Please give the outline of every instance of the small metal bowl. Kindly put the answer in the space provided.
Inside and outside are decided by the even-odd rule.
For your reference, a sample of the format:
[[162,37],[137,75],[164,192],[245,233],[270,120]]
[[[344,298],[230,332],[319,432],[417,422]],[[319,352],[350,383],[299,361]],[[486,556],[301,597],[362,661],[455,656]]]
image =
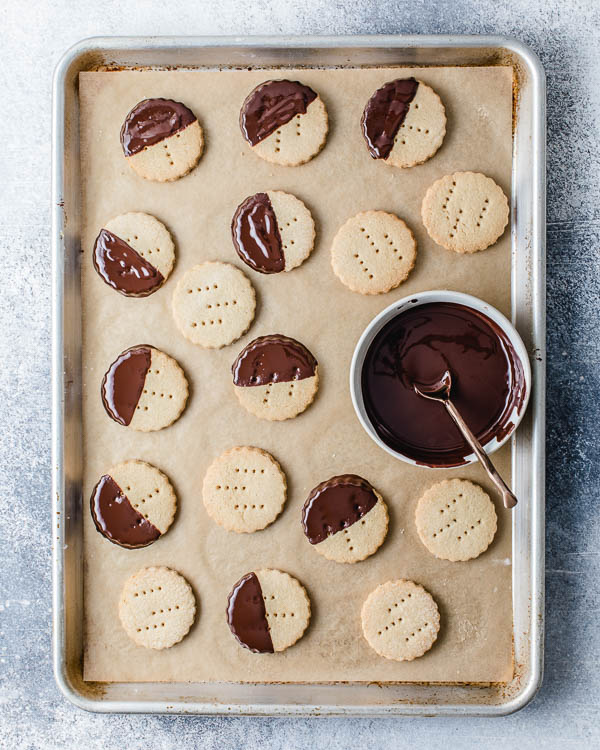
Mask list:
[[[525,383],[525,393],[522,403],[514,408],[509,418],[513,425],[511,429],[503,434],[502,439],[492,438],[483,447],[488,454],[493,453],[508,441],[518,426],[525,413],[531,392],[531,368],[526,348],[519,334],[507,318],[494,307],[471,295],[452,291],[440,290],[433,290],[405,297],[391,304],[381,312],[367,325],[356,346],[350,368],[350,391],[353,405],[359,420],[366,432],[377,445],[394,457],[415,466],[423,466],[412,458],[392,449],[380,438],[370,420],[365,407],[362,390],[362,371],[365,358],[372,342],[381,329],[391,320],[404,311],[429,303],[446,302],[463,305],[487,316],[502,330],[509,340],[522,365]],[[477,462],[477,456],[473,453],[466,457],[461,466]],[[451,467],[432,466],[429,468],[449,468]]]

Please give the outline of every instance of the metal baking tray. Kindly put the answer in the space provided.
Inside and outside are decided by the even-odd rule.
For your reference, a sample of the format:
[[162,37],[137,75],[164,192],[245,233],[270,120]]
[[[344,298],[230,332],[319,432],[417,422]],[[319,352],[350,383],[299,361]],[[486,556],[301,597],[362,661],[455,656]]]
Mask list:
[[[341,36],[92,38],[78,43],[63,56],[55,70],[53,96],[53,361],[53,657],[56,680],[64,695],[78,706],[92,711],[245,715],[316,715],[377,716],[422,715],[504,715],[524,707],[534,696],[542,681],[544,614],[545,312],[545,74],[537,56],[518,40],[498,36]],[[82,431],[80,243],[80,182],[78,72],[98,69],[260,67],[370,67],[395,65],[416,66],[513,65],[515,90],[511,223],[512,253],[512,318],[530,353],[534,386],[528,412],[513,440],[513,487],[521,501],[513,516],[513,597],[515,674],[511,683],[490,685],[411,683],[387,684],[344,683],[324,684],[140,683],[85,683],[83,678]]]

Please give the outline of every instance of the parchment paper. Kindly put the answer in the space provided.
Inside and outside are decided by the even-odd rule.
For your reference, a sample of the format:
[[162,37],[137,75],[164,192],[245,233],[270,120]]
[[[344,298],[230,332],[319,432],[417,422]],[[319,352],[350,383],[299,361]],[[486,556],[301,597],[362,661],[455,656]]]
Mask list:
[[[167,72],[101,72],[80,74],[84,222],[82,239],[84,420],[85,680],[103,681],[412,681],[473,682],[508,681],[512,676],[511,519],[478,466],[448,471],[410,467],[381,451],[363,431],[352,409],[348,384],[349,362],[359,335],[375,314],[401,296],[429,289],[446,288],[475,294],[510,315],[510,239],[508,230],[495,247],[466,257],[435,246],[420,221],[420,205],[428,184],[454,170],[484,171],[510,193],[511,155],[512,69],[480,68]],[[302,80],[320,93],[328,108],[331,129],[326,147],[316,159],[298,168],[277,167],[254,156],[242,139],[238,124],[239,108],[248,91],[271,75]],[[449,128],[440,152],[426,164],[402,171],[369,158],[359,126],[363,106],[376,87],[404,73],[430,83],[445,101]],[[300,510],[311,488],[332,475],[349,472],[362,474],[383,494],[390,511],[390,531],[382,548],[368,560],[350,566],[327,561],[311,547],[301,530]],[[280,423],[263,422],[243,410],[232,390],[230,365],[241,348],[254,337],[278,331],[304,342],[319,360],[320,388],[316,401],[302,416]],[[141,550],[120,549],[96,533],[88,508],[92,486],[114,463],[133,458],[149,461],[168,474],[176,490],[180,505],[172,528],[157,543]],[[104,370],[124,348],[149,342],[178,359],[190,382],[190,398],[184,415],[171,428],[148,434],[130,431],[107,418],[98,393]],[[266,530],[246,536],[227,532],[208,519],[201,498],[202,478],[209,463],[227,447],[246,444],[261,447],[276,456],[287,474],[289,493],[283,515]],[[257,316],[244,338],[220,351],[204,350],[185,340],[174,325],[170,304],[175,285],[189,266],[216,258],[242,267],[258,292]],[[346,289],[332,273],[328,250],[339,226],[357,211],[377,208],[396,213],[412,227],[418,243],[417,265],[407,282],[386,295],[361,296]],[[233,584],[247,571],[272,566],[296,576],[308,589],[313,611],[309,630],[295,646],[278,655],[256,655],[237,645],[225,620],[226,597]],[[230,222],[236,206],[249,194],[270,189],[289,191],[310,207],[317,224],[316,248],[308,261],[293,273],[264,276],[241,264],[231,243]],[[200,164],[189,176],[168,185],[141,180],[126,164],[119,142],[119,129],[129,109],[143,98],[161,96],[183,101],[198,115],[207,145]],[[147,299],[127,299],[107,287],[93,270],[91,255],[95,235],[108,219],[125,211],[148,211],[169,226],[177,245],[177,265],[164,287]],[[492,547],[478,559],[463,564],[439,561],[420,544],[413,520],[415,504],[425,488],[447,476],[471,478],[484,486],[495,500],[500,524]],[[124,579],[147,565],[166,565],[179,571],[192,583],[198,602],[198,619],[188,637],[175,647],[159,652],[143,649],[128,639],[118,619],[117,604]],[[385,660],[372,651],[361,634],[360,609],[367,594],[381,582],[402,577],[413,579],[431,591],[441,609],[441,634],[430,652],[409,664]],[[510,447],[494,455],[500,473],[510,478]]]

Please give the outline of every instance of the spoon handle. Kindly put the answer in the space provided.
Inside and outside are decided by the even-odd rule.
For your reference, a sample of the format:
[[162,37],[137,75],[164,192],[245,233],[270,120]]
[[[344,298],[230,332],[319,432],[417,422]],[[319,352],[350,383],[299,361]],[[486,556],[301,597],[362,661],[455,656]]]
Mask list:
[[486,471],[489,477],[495,484],[502,496],[503,501],[505,508],[513,508],[517,503],[517,499],[498,473],[489,457],[452,402],[448,398],[444,403],[450,415],[473,450]]

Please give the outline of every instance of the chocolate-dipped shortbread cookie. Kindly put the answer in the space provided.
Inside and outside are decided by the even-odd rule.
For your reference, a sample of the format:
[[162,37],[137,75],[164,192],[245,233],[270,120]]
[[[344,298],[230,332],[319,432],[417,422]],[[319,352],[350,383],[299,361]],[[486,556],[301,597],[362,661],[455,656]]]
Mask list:
[[149,180],[163,182],[175,180],[183,176],[197,165],[203,150],[203,132],[194,113],[182,103],[162,98],[154,98],[141,101],[129,112],[122,126],[120,136],[124,154],[129,165],[141,176]]
[[374,159],[379,159],[390,165],[402,168],[410,167],[424,162],[433,156],[442,144],[446,130],[446,119],[444,107],[438,95],[427,85],[413,78],[404,78],[389,82],[375,92],[366,104],[361,121],[363,133],[369,152]]
[[176,497],[168,478],[154,466],[138,460],[132,460],[118,464],[101,477],[93,490],[90,501],[91,514],[97,529],[107,540],[126,548],[137,548],[147,546],[155,541],[168,530],[173,520],[176,508]]
[[313,249],[315,234],[315,226],[311,214],[304,204],[293,195],[280,191],[268,191],[249,196],[238,206],[232,221],[232,237],[235,249],[242,260],[255,271],[267,274],[289,271],[298,266],[307,258]]
[[283,651],[296,642],[304,633],[310,620],[310,601],[304,587],[294,578],[286,573],[271,568],[248,573],[235,584],[228,598],[227,613],[227,620],[232,633],[241,645],[256,653],[271,653]]
[[243,406],[254,415],[266,420],[279,421],[294,417],[302,412],[312,403],[318,387],[318,366],[317,361],[308,349],[298,341],[280,334],[275,334],[257,338],[248,344],[239,354],[232,367],[235,392]]
[[363,560],[373,554],[383,544],[388,528],[388,517],[387,506],[379,494],[368,481],[357,475],[348,474],[334,477],[316,486],[311,492],[303,508],[302,522],[305,535],[318,552],[328,559],[343,563],[353,563]]
[[328,130],[328,118],[325,105],[315,91],[300,82],[285,80],[271,80],[258,85],[248,96],[244,102],[240,114],[240,126],[244,137],[256,154],[265,160],[285,166],[296,166],[308,161],[316,155],[324,146]]
[[105,373],[101,387],[102,402],[107,413],[116,423],[144,432],[159,430],[168,426],[180,416],[186,404],[188,395],[188,384],[182,369],[175,360],[163,352],[151,346],[142,345],[130,348],[120,354]]

